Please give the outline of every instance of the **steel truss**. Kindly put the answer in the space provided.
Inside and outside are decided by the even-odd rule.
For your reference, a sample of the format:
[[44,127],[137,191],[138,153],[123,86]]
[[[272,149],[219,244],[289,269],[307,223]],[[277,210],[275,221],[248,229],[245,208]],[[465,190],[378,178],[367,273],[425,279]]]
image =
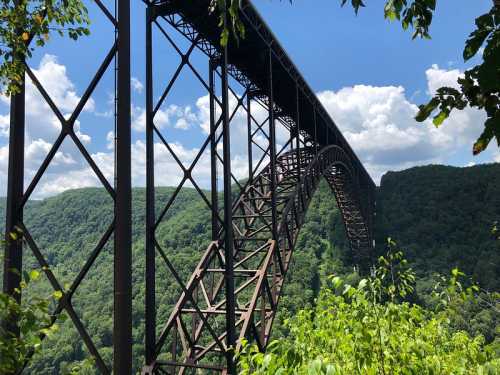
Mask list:
[[[228,59],[231,52],[198,30],[209,29],[210,18],[203,14],[189,17],[183,12],[182,3],[177,1],[164,1],[149,4],[147,12],[147,129],[148,161],[146,257],[146,363],[142,374],[206,373],[217,372],[235,373],[234,353],[241,347],[241,338],[253,339],[263,351],[268,342],[282,287],[296,240],[312,195],[321,177],[326,178],[334,193],[344,220],[347,236],[359,264],[367,265],[372,247],[371,218],[373,211],[373,182],[366,184],[366,173],[340,133],[324,129],[324,109],[314,101],[312,113],[304,104],[310,101],[309,89],[296,74],[289,74],[296,79],[293,112],[281,107],[275,99],[273,74],[287,58],[280,50],[268,47],[258,52],[264,64],[259,67],[257,80]],[[165,136],[155,124],[155,115],[166,99],[183,69],[190,71],[206,90],[210,99],[210,132],[190,166],[185,167]],[[185,282],[173,265],[167,252],[155,237],[156,230],[187,182],[194,187],[212,214],[212,240],[189,279]],[[154,192],[154,137],[158,137],[183,171],[184,176],[172,195],[157,213]],[[158,101],[154,102],[153,83],[157,82],[152,72],[154,28],[180,57],[179,66],[165,85]],[[230,131],[236,111],[244,111],[247,117],[248,179],[243,183],[234,176],[231,169]],[[156,261],[158,255],[181,289],[181,294],[166,321],[158,321],[156,316],[155,283]],[[207,197],[191,173],[204,154],[211,154],[211,196]],[[208,79],[195,66],[191,59],[196,48],[206,56]],[[279,123],[289,132],[289,139],[277,149],[276,130]],[[217,164],[222,164],[223,186],[222,211],[217,182]],[[174,42],[179,35],[191,43],[186,53]],[[254,117],[254,106],[264,109],[267,115],[263,122]],[[260,22],[254,12],[241,15],[249,17],[250,23]],[[228,103],[229,96],[235,97],[236,105],[232,109]],[[236,82],[241,89],[232,88],[230,82]],[[293,66],[285,64],[290,72],[295,71]],[[265,144],[257,141],[258,135],[265,140]],[[233,189],[237,190],[237,199],[233,199]],[[303,126],[303,120],[311,121]]]
[[[278,158],[276,165],[277,184],[275,190],[276,205],[272,205],[271,166],[266,167],[243,192],[233,206],[232,226],[234,233],[233,269],[235,288],[230,298],[234,299],[235,311],[236,351],[240,350],[242,339],[253,340],[263,351],[267,345],[285,277],[289,267],[297,237],[313,194],[321,178],[326,178],[336,196],[346,226],[348,239],[354,244],[360,263],[370,257],[371,244],[368,228],[360,209],[360,202],[356,200],[359,187],[349,158],[339,146],[329,146],[316,153],[314,148],[303,148],[285,153]],[[227,314],[227,295],[224,291],[224,274],[228,263],[219,241],[212,241],[193,273],[162,331],[156,346],[157,359],[147,368],[147,373],[185,373],[196,368],[208,371],[226,371],[227,354],[232,352],[228,346],[228,327],[220,324],[220,317]],[[277,237],[273,236],[272,209],[276,209],[279,220]],[[300,155],[300,164],[296,154]]]

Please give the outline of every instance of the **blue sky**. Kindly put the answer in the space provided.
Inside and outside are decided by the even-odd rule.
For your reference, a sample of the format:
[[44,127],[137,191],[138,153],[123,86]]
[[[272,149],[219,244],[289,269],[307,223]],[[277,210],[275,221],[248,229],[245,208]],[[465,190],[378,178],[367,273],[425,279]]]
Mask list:
[[[436,130],[430,123],[418,124],[413,120],[417,105],[427,101],[431,92],[442,85],[453,85],[460,73],[466,68],[461,56],[464,42],[473,27],[474,17],[485,12],[491,4],[490,0],[440,0],[431,31],[432,41],[411,40],[411,33],[402,31],[400,25],[383,20],[383,0],[373,0],[355,16],[351,7],[340,8],[338,0],[321,0],[269,1],[255,0],[256,6],[290,56],[332,116],[376,182],[388,170],[396,170],[422,164],[439,163],[463,166],[473,163],[500,161],[500,155],[494,143],[479,157],[472,157],[470,150],[475,137],[480,133],[484,119],[480,112],[469,110],[453,115],[442,129]],[[48,46],[37,51],[29,63],[65,115],[70,113],[113,42],[113,29],[93,3],[89,3],[92,35],[76,43],[53,35]],[[155,121],[186,165],[193,159],[206,135],[207,105],[206,94],[194,77],[186,70],[161,109]],[[112,113],[113,74],[110,68],[79,120],[79,137],[111,183],[113,176],[113,118]],[[132,4],[133,146],[133,181],[136,186],[144,186],[144,7],[141,1],[133,0]],[[27,110],[27,183],[40,164],[58,133],[59,126],[32,86],[28,85]],[[65,142],[50,168],[49,173],[36,189],[33,197],[43,197],[81,186],[98,186],[98,182],[70,142]],[[159,95],[179,59],[164,38],[155,31],[155,96]],[[171,185],[179,181],[181,171],[157,139],[158,185]],[[8,107],[6,98],[2,98],[0,106],[0,196],[5,194],[7,157]],[[240,113],[235,119],[233,138],[233,170],[242,177],[246,172],[243,132],[243,117]],[[208,159],[204,156],[194,171],[205,188],[208,180]],[[206,79],[206,60],[195,52],[192,61]],[[186,42],[172,33],[182,50],[187,47]],[[287,135],[281,130],[278,141],[283,141]]]

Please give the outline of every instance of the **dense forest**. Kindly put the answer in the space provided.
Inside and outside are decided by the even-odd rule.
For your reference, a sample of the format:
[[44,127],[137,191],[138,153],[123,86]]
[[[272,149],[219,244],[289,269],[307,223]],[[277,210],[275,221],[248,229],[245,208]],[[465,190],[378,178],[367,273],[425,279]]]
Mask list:
[[400,172],[390,172],[382,177],[377,200],[377,243],[383,244],[385,237],[392,236],[405,251],[406,256],[413,261],[415,269],[423,276],[436,272],[445,273],[455,266],[472,276],[487,290],[500,290],[500,251],[491,232],[495,222],[500,220],[500,164],[492,164],[462,168],[437,165],[413,168]]
[[[456,266],[475,279],[484,290],[497,292],[500,288],[500,258],[499,245],[490,231],[500,216],[500,164],[464,168],[433,166],[413,168],[402,172],[389,172],[382,179],[377,202],[377,252],[384,253],[385,237],[391,236],[405,252],[418,276],[417,290],[413,298],[423,304],[430,303],[428,296],[438,274],[446,274]],[[112,200],[103,189],[89,188],[65,192],[55,197],[30,202],[25,213],[25,222],[62,285],[69,286],[112,220]],[[354,282],[357,278],[349,248],[343,232],[343,224],[329,187],[322,183],[312,202],[299,238],[273,333],[274,338],[288,334],[284,321],[302,308],[313,305],[321,287],[332,272]],[[209,211],[194,189],[184,188],[157,231],[157,239],[162,244],[181,275],[186,278],[207,246],[210,236]],[[103,250],[73,297],[75,309],[106,361],[111,362],[113,273],[112,268],[112,241]],[[140,368],[142,353],[144,286],[144,252],[145,190],[138,188],[133,191],[133,298],[134,356],[136,369]],[[60,321],[60,330],[42,344],[42,350],[29,369],[30,374],[67,374],[74,364],[89,355],[70,320]],[[465,311],[457,323],[474,334],[481,333],[491,342],[499,325],[499,316],[487,307],[471,306],[470,311]],[[158,319],[164,322],[180,291],[159,260],[157,274]],[[27,294],[49,294],[50,286],[42,279],[28,288]],[[174,191],[170,188],[158,188],[156,194],[159,208]],[[33,257],[26,254],[25,269],[38,267]],[[4,201],[0,207],[0,217],[4,216]]]

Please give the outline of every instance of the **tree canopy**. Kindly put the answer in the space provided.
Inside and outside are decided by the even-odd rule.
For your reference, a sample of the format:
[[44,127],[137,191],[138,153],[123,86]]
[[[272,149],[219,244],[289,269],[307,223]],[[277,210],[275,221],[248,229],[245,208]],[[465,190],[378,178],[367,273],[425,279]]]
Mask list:
[[5,0],[0,3],[0,83],[1,91],[10,94],[17,92],[24,77],[25,68],[24,61],[31,56],[35,48],[44,46],[49,39],[51,33],[56,32],[62,36],[66,35],[75,40],[79,37],[90,33],[88,26],[90,22],[86,8],[81,0]]
[[[448,285],[441,278],[457,266],[473,278],[481,289],[477,300],[456,305],[450,330],[466,332],[471,337],[482,336],[488,345],[494,342],[500,325],[499,302],[492,294],[499,291],[498,275],[500,242],[489,232],[499,216],[500,164],[463,168],[431,166],[390,173],[384,177],[379,191],[376,234],[381,256],[385,251],[385,238],[390,235],[403,248],[416,277],[415,291],[408,298],[426,310],[437,308],[433,293],[435,284]],[[354,263],[336,202],[328,184],[323,181],[312,199],[293,254],[272,332],[272,339],[290,337],[292,329],[287,323],[303,309],[316,309],[316,300],[331,283],[330,275],[334,273],[352,286],[359,285],[360,277],[354,269]],[[113,218],[113,201],[104,189],[88,188],[69,191],[43,200],[28,202],[24,215],[24,222],[60,283],[67,290]],[[156,233],[159,242],[183,279],[188,278],[210,241],[210,211],[194,189],[183,188]],[[106,363],[112,362],[113,285],[113,247],[109,243],[96,260],[72,298],[73,306]],[[29,373],[44,374],[67,374],[90,356],[70,319],[55,321],[60,328],[43,341],[28,369]],[[144,252],[145,190],[133,188],[133,347],[134,369],[138,371],[143,362],[144,314]],[[164,323],[182,291],[166,268],[159,261],[157,271],[158,331]],[[29,248],[25,247],[23,266],[25,271],[37,270],[40,276],[23,291],[23,302],[36,302],[38,297],[52,301],[57,297]],[[157,207],[161,207],[173,194],[174,188],[156,188]],[[0,199],[0,217],[5,214],[5,200]],[[92,369],[82,373],[97,374],[97,370]],[[34,342],[27,338],[26,345]]]
[[464,275],[457,269],[453,269],[451,276],[444,287],[439,287],[435,295],[439,302],[438,307],[432,310],[407,301],[407,297],[412,294],[415,275],[404,260],[401,252],[395,250],[393,241],[389,241],[389,251],[386,257],[379,257],[379,265],[371,277],[360,280],[356,287],[347,284],[338,276],[330,277],[329,285],[323,288],[314,307],[303,309],[287,323],[290,329],[290,336],[272,342],[265,353],[260,352],[256,346],[250,346],[245,342],[243,352],[239,354],[241,375],[258,374],[336,375],[347,374],[496,374],[500,366],[500,354],[495,352],[494,345],[485,345],[483,336],[472,337],[466,332],[455,329],[449,322],[456,312],[448,307],[474,298],[475,286],[463,287],[460,278]]

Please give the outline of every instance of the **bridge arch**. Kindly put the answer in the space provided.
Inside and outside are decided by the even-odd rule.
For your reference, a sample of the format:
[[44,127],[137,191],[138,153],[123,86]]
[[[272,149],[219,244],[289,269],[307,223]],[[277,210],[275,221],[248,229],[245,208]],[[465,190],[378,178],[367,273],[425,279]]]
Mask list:
[[[269,340],[281,293],[298,235],[303,224],[308,206],[322,177],[327,180],[337,201],[344,223],[347,236],[359,264],[368,265],[371,247],[371,235],[369,229],[369,209],[358,199],[360,187],[352,162],[346,152],[339,146],[331,145],[317,151],[311,146],[284,152],[276,161],[276,197],[272,199],[271,176],[271,165],[266,166],[246,187],[233,206],[234,255],[235,323],[238,340],[236,350],[241,347],[241,340],[245,338],[255,342],[263,351]],[[224,371],[224,358],[228,349],[226,342],[227,331],[223,321],[227,305],[224,276],[226,265],[222,244],[215,240],[209,246],[198,264],[164,327],[157,343],[156,351],[157,359],[146,373],[160,373],[168,368],[173,373],[191,373],[196,367],[210,372]],[[272,219],[273,199],[279,221],[274,233]]]

